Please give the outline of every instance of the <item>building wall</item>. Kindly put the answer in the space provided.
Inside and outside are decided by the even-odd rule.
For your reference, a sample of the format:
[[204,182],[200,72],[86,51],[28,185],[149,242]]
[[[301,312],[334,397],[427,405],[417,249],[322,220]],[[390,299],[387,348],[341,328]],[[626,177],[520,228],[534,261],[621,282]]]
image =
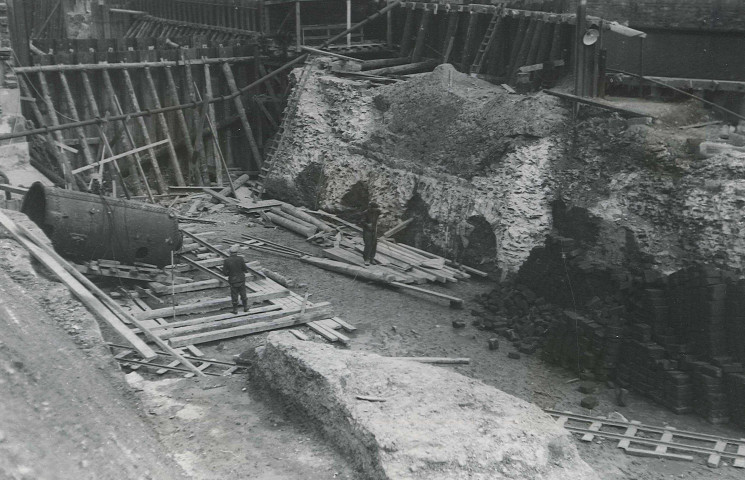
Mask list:
[[[644,41],[644,75],[745,81],[745,63],[742,59],[742,53],[745,49],[745,33],[692,32],[669,30],[646,30],[648,36]],[[605,32],[604,37],[604,46],[608,51],[608,67],[639,73],[639,40]]]
[[[695,30],[736,31],[745,32],[745,0],[588,0],[588,14],[623,23],[628,22],[629,26],[640,29],[651,28],[661,28]],[[576,9],[577,0],[571,0],[570,8]]]

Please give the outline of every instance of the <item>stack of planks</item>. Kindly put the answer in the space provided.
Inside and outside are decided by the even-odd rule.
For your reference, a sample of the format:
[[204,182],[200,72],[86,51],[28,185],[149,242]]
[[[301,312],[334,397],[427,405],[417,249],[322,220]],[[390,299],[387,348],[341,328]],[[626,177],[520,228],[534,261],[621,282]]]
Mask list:
[[[211,232],[205,232],[201,235],[187,234],[191,241],[208,252],[189,258],[184,254],[180,255],[183,262],[173,266],[173,271],[181,274],[196,270],[207,273],[213,277],[205,280],[195,279],[188,283],[151,282],[149,286],[154,295],[163,297],[170,296],[172,305],[151,309],[145,304],[145,309],[134,314],[137,319],[148,324],[149,329],[175,348],[184,347],[190,348],[194,345],[279,329],[305,325],[320,336],[331,342],[349,343],[349,338],[338,330],[349,332],[356,330],[353,326],[334,316],[332,308],[328,302],[312,303],[302,296],[289,290],[270,278],[266,277],[256,261],[247,264],[252,274],[246,284],[250,307],[248,311],[235,314],[225,311],[231,307],[231,297],[224,296],[193,302],[178,304],[178,300],[184,298],[181,294],[196,291],[203,291],[205,296],[210,296],[214,293],[228,293],[223,277],[214,268],[222,265],[224,253],[215,245],[210,244],[200,238]],[[298,338],[307,339],[306,335],[298,330],[291,330]],[[197,317],[189,316],[199,313]]]

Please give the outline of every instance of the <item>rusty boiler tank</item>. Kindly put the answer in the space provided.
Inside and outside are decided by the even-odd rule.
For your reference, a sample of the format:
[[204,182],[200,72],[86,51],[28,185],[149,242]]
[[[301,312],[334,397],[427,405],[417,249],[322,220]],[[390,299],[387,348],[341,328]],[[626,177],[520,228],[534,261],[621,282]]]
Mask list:
[[59,254],[73,261],[81,261],[105,259],[118,261],[124,264],[145,263],[163,267],[171,262],[171,252],[181,248],[182,238],[176,218],[163,207],[137,202],[45,186],[36,181],[24,196],[21,210],[44,231]]

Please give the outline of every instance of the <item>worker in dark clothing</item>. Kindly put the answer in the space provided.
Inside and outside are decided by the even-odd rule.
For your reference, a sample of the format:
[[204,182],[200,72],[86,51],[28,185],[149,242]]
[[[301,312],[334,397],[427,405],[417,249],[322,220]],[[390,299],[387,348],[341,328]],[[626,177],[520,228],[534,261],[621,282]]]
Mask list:
[[363,214],[363,218],[361,223],[363,240],[364,244],[363,257],[366,267],[372,263],[373,263],[377,248],[377,230],[378,220],[381,213],[381,209],[376,202],[370,202],[369,207]]
[[247,295],[245,282],[246,278],[245,272],[248,271],[244,257],[238,254],[239,250],[238,245],[233,245],[229,250],[230,256],[225,259],[223,265],[223,274],[227,276],[230,287],[230,291],[232,303],[232,313],[236,315],[238,306],[238,301],[239,295],[242,302],[244,312],[248,311]]

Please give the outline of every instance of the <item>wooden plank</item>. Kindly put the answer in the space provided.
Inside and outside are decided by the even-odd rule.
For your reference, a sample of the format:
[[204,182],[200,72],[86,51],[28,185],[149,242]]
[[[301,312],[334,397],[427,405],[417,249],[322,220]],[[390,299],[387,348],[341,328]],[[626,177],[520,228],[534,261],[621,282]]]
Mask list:
[[432,364],[442,364],[459,365],[463,365],[470,364],[470,358],[462,358],[440,357],[386,357],[388,358],[397,360],[414,361],[419,363]]
[[[673,437],[673,432],[669,431],[665,431],[662,435],[660,439],[661,442],[663,442],[667,443],[671,441]],[[659,453],[664,453],[666,452],[668,447],[665,445],[659,445],[655,447],[655,451]]]
[[[238,315],[231,318],[175,328],[170,328],[168,331],[161,334],[161,338],[167,339],[176,336],[180,336],[223,329],[227,328],[231,328],[249,323],[262,322],[278,320],[286,317],[302,313],[300,308],[295,309],[281,310],[276,310],[263,313],[255,314]],[[332,313],[332,309],[329,303],[324,303],[307,307],[304,313],[311,320],[316,320],[326,318]]]
[[[588,430],[595,431],[599,431],[602,426],[602,422],[592,422],[588,429]],[[588,442],[592,441],[595,437],[594,435],[590,433],[585,433],[581,438],[582,441]]]
[[126,152],[121,153],[90,164],[73,170],[72,172],[75,174],[85,171],[121,158],[138,153],[142,151],[148,150],[156,147],[170,142],[170,140],[166,139],[147,145],[140,147],[135,148]]
[[624,108],[615,106],[608,103],[564,93],[551,90],[544,90],[542,91],[550,95],[574,102],[581,103],[600,108],[616,112],[633,117],[646,117],[655,118],[651,115]]
[[[721,460],[721,453],[715,453],[708,456],[707,462],[707,466],[714,468],[718,468]],[[717,452],[724,452],[727,445],[726,441],[719,440],[715,442],[714,450]],[[666,441],[663,434],[662,441]]]
[[157,282],[151,282],[149,285],[154,292],[159,295],[166,295],[183,293],[203,290],[207,289],[216,288],[223,286],[227,286],[227,283],[215,278],[216,279],[211,279],[175,285],[172,286]]
[[[140,320],[144,320],[173,315],[175,310],[175,315],[183,315],[183,314],[218,310],[232,305],[232,301],[230,297],[222,297],[224,298],[210,299],[202,302],[180,305],[173,307],[162,308],[140,313],[135,316]],[[274,292],[258,293],[252,293],[247,295],[247,299],[249,303],[257,303],[271,299],[280,298],[287,295],[288,290],[282,289]]]
[[227,277],[216,272],[207,267],[203,266],[196,261],[190,259],[182,255],[180,259],[190,264],[196,268],[214,277],[221,282],[225,284],[229,283]]
[[226,63],[223,63],[223,71],[229,88],[232,94],[236,96],[233,97],[234,104],[241,120],[245,135],[248,140],[254,162],[254,166],[258,169],[261,169],[263,163],[263,159],[258,147],[251,127],[240,95],[238,89],[230,64]]
[[315,322],[310,322],[306,325],[316,333],[325,339],[331,342],[335,342],[339,339],[334,331],[323,326]]
[[733,466],[739,468],[745,468],[745,438],[741,438],[740,440],[742,443],[738,446],[736,454],[741,457],[734,460]]
[[[153,332],[186,326],[212,322],[225,319],[232,318],[239,316],[255,315],[256,314],[270,311],[279,310],[283,307],[273,304],[272,305],[250,308],[248,312],[236,314],[226,313],[192,319],[159,324],[151,328]],[[136,334],[140,332],[135,329]]]
[[344,321],[338,317],[333,317],[332,319],[337,323],[346,331],[351,333],[357,330],[357,328],[350,324]]
[[289,332],[293,335],[300,340],[305,341],[306,341],[310,340],[308,336],[305,335],[305,334],[298,330],[292,329],[289,330]]
[[387,231],[381,236],[384,238],[389,238],[398,233],[407,227],[411,223],[414,221],[414,218],[410,218],[400,222],[398,224]]
[[617,447],[625,450],[630,446],[630,442],[634,439],[637,432],[638,432],[638,428],[639,422],[632,421],[630,425],[626,429],[623,435],[625,438],[619,441]]
[[267,331],[305,324],[309,321],[305,316],[298,314],[283,319],[270,322],[260,322],[216,331],[171,338],[169,341],[172,346],[178,346],[192,344],[200,344],[218,340],[259,333]]
[[432,296],[439,298],[445,299],[449,301],[451,307],[458,308],[462,307],[464,301],[460,298],[425,289],[411,285],[407,285],[400,282],[391,282],[392,285],[400,288],[414,291]]
[[[171,136],[167,121],[164,113],[156,113],[155,118],[162,132],[169,141],[167,150],[173,175],[176,181],[177,185],[184,187],[185,183],[179,160],[171,140]],[[161,109],[161,104],[153,77],[149,67],[144,68],[146,85],[150,93],[149,97],[153,105],[156,110]]]
[[626,448],[625,450],[627,454],[636,456],[649,457],[664,458],[674,460],[678,460],[693,461],[695,457],[688,455],[677,454],[669,453],[661,453],[654,450],[649,450],[634,448]]

